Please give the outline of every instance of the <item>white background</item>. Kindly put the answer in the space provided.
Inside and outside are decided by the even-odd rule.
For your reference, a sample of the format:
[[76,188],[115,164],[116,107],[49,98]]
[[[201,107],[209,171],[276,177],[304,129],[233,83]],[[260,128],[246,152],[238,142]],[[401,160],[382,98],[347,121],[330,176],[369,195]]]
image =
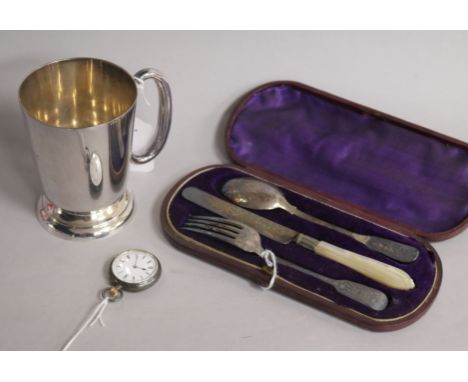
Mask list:
[[[389,333],[373,333],[358,328],[280,295],[259,291],[245,280],[175,249],[165,240],[159,221],[159,209],[164,196],[176,181],[189,172],[204,165],[227,162],[222,140],[225,112],[243,93],[264,82],[281,79],[300,81],[457,138],[467,141],[468,33],[456,32],[36,32],[0,32],[0,114],[2,118],[0,133],[0,215],[3,220],[0,230],[1,253],[0,282],[0,349],[58,349],[64,342],[96,301],[97,291],[106,285],[106,263],[113,254],[128,248],[139,247],[156,253],[162,262],[163,276],[155,287],[139,294],[127,294],[122,302],[110,306],[105,315],[107,327],[89,329],[74,345],[75,349],[122,349],[127,350],[216,349],[466,349],[468,340],[466,271],[468,263],[466,251],[467,233],[435,245],[443,261],[444,275],[441,290],[433,306],[421,320],[406,329]],[[94,56],[110,60],[133,72],[151,65],[165,73],[172,87],[174,99],[173,127],[166,148],[156,160],[154,173],[133,173],[128,182],[135,194],[137,209],[133,221],[117,235],[107,239],[83,243],[64,241],[45,232],[35,220],[34,205],[40,186],[26,131],[22,122],[17,101],[17,89],[22,79],[33,69],[51,60],[74,56]]]

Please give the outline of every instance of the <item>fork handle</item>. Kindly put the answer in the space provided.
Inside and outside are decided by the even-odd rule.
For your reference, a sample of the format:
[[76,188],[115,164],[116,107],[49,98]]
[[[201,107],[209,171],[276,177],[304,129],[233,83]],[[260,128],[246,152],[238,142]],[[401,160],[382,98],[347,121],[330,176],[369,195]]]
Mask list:
[[409,290],[415,287],[414,281],[405,271],[390,265],[333,245],[323,241],[319,241],[313,238],[303,234],[299,234],[295,239],[295,243],[313,251],[317,254],[343,265],[381,284],[395,289],[404,290]]
[[276,258],[277,263],[288,267],[307,275],[319,280],[334,287],[337,292],[374,310],[381,311],[385,309],[388,305],[388,298],[385,293],[379,290],[360,283],[355,282],[348,280],[339,280],[328,277],[303,267],[277,256]]

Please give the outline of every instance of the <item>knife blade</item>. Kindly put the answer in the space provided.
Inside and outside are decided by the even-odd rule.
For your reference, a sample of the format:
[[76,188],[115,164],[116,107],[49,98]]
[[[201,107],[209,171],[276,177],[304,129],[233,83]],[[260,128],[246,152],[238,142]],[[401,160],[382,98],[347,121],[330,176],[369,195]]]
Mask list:
[[186,199],[212,212],[227,218],[240,221],[250,226],[255,229],[261,234],[284,245],[289,243],[299,234],[293,230],[258,215],[212,195],[197,188],[193,187],[187,187],[182,192],[182,196]]
[[339,263],[380,283],[389,287],[402,290],[414,289],[415,285],[411,277],[404,271],[391,265],[376,260],[316,239],[307,235],[303,234],[244,209],[195,187],[187,187],[182,190],[182,196],[187,200],[216,214],[226,218],[239,221],[250,226],[256,230],[262,235],[283,244],[295,243],[313,251],[317,254]]

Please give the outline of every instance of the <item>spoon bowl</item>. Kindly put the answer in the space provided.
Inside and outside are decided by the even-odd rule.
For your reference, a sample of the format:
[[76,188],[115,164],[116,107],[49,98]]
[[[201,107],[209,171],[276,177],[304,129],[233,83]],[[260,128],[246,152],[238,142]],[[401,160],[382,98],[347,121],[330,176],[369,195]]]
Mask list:
[[233,202],[238,205],[249,209],[260,210],[271,210],[281,208],[289,210],[290,205],[280,191],[275,187],[261,181],[249,178],[234,178],[225,183],[222,189],[223,194]]

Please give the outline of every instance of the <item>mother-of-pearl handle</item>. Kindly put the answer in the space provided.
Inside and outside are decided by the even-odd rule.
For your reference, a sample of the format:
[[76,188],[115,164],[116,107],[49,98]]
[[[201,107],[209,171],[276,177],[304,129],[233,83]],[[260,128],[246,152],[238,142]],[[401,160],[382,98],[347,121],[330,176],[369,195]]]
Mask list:
[[404,290],[409,290],[415,287],[414,281],[406,272],[393,266],[356,253],[348,250],[343,249],[323,241],[318,241],[306,235],[299,234],[295,240],[297,244],[312,250],[317,254],[343,265],[381,284],[395,289]]

